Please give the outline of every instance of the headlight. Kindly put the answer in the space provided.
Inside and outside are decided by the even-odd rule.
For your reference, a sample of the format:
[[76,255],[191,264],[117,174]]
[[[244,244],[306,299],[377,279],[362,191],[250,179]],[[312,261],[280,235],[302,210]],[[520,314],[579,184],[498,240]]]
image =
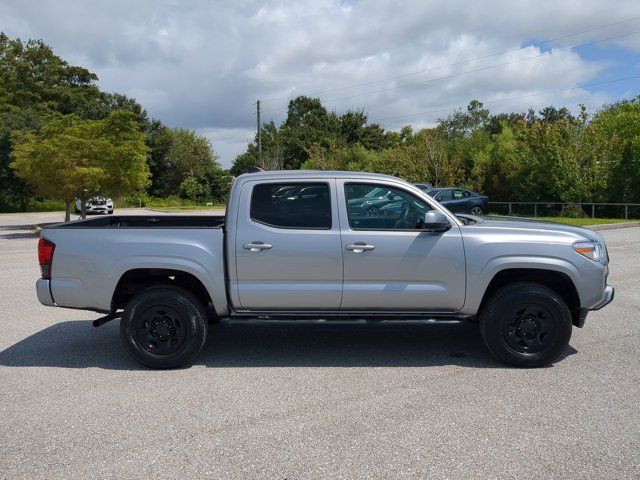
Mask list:
[[602,256],[603,249],[599,242],[595,241],[578,241],[573,244],[572,247],[574,251],[593,260],[599,260]]

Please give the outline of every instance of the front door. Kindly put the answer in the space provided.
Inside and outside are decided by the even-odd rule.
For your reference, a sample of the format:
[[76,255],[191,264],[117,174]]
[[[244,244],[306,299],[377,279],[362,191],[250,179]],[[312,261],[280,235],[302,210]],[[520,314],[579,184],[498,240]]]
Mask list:
[[261,311],[290,310],[337,310],[340,304],[342,285],[342,258],[334,179],[308,182],[258,181],[245,183],[240,198],[235,249],[236,277],[232,282],[232,292],[236,292],[242,309]]
[[[451,229],[443,233],[430,232],[419,230],[426,211],[433,209],[426,199],[397,184],[338,180],[338,185],[342,233],[341,237],[344,262],[344,278],[341,310],[375,310],[452,312],[463,307],[465,295],[465,255],[459,226],[453,224]],[[388,189],[390,202],[370,213],[353,199],[366,199],[369,192],[381,188]]]

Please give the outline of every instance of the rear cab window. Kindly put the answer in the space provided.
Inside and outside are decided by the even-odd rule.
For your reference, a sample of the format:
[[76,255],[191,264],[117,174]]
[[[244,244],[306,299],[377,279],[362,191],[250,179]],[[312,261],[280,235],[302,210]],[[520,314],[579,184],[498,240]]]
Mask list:
[[268,183],[258,184],[253,187],[250,206],[250,217],[252,221],[276,228],[291,229],[331,229],[332,224],[331,207],[331,197],[328,183],[318,182],[294,182],[292,183]]

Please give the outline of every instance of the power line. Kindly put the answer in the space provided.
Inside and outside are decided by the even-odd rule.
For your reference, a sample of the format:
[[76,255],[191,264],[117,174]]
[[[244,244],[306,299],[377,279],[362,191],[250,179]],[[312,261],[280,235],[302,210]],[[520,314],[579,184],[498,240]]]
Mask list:
[[[589,42],[541,53],[537,55],[491,65],[482,67],[475,69],[432,78],[418,82],[394,86],[394,87],[334,98],[326,99],[324,101],[336,101],[371,95],[379,93],[383,93],[403,88],[422,86],[435,81],[452,78],[463,75],[474,73],[517,63],[555,54],[561,52],[574,49],[581,48],[621,38],[639,34],[640,30],[628,33],[620,34],[595,41]],[[263,113],[275,111],[282,111],[285,107],[274,108],[262,110]]]
[[[634,76],[626,77],[604,81],[585,84],[567,88],[552,90],[519,96],[483,102],[483,105],[501,103],[521,99],[534,97],[575,90],[612,83],[635,79],[640,79],[640,75],[636,75]],[[372,123],[379,123],[385,120],[400,118],[405,118],[419,116],[464,108],[466,105],[458,105],[456,106],[450,106],[437,109],[410,114],[405,114],[383,117],[372,121]]]
[[[520,47],[505,50],[444,65],[421,70],[405,74],[389,77],[382,79],[365,82],[319,91],[308,93],[308,96],[320,95],[326,93],[375,84],[397,79],[404,78],[421,74],[431,71],[439,70],[497,56],[525,49],[531,47],[535,47],[587,33],[622,24],[631,22],[640,19],[640,16],[627,19],[595,27],[577,32],[556,37],[528,45]],[[268,103],[281,100],[288,100],[290,95],[279,97],[273,97],[263,102]]]

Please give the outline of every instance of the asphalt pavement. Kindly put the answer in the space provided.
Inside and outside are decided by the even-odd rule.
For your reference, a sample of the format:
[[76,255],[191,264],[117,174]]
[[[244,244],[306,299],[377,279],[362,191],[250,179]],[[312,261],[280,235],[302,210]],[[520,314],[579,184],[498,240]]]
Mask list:
[[39,273],[32,225],[58,220],[59,214],[0,214],[0,478],[272,478],[276,479],[361,478],[559,478],[640,478],[640,321],[640,227],[604,231],[611,259],[610,281],[617,289],[613,304],[589,315],[585,328],[574,330],[570,346],[561,360],[551,367],[531,370],[508,368],[491,359],[474,325],[440,324],[221,323],[212,330],[205,350],[191,369],[155,372],[141,367],[128,357],[120,343],[117,320],[97,329],[90,322],[99,316],[90,312],[44,307],[37,302],[34,285]]

